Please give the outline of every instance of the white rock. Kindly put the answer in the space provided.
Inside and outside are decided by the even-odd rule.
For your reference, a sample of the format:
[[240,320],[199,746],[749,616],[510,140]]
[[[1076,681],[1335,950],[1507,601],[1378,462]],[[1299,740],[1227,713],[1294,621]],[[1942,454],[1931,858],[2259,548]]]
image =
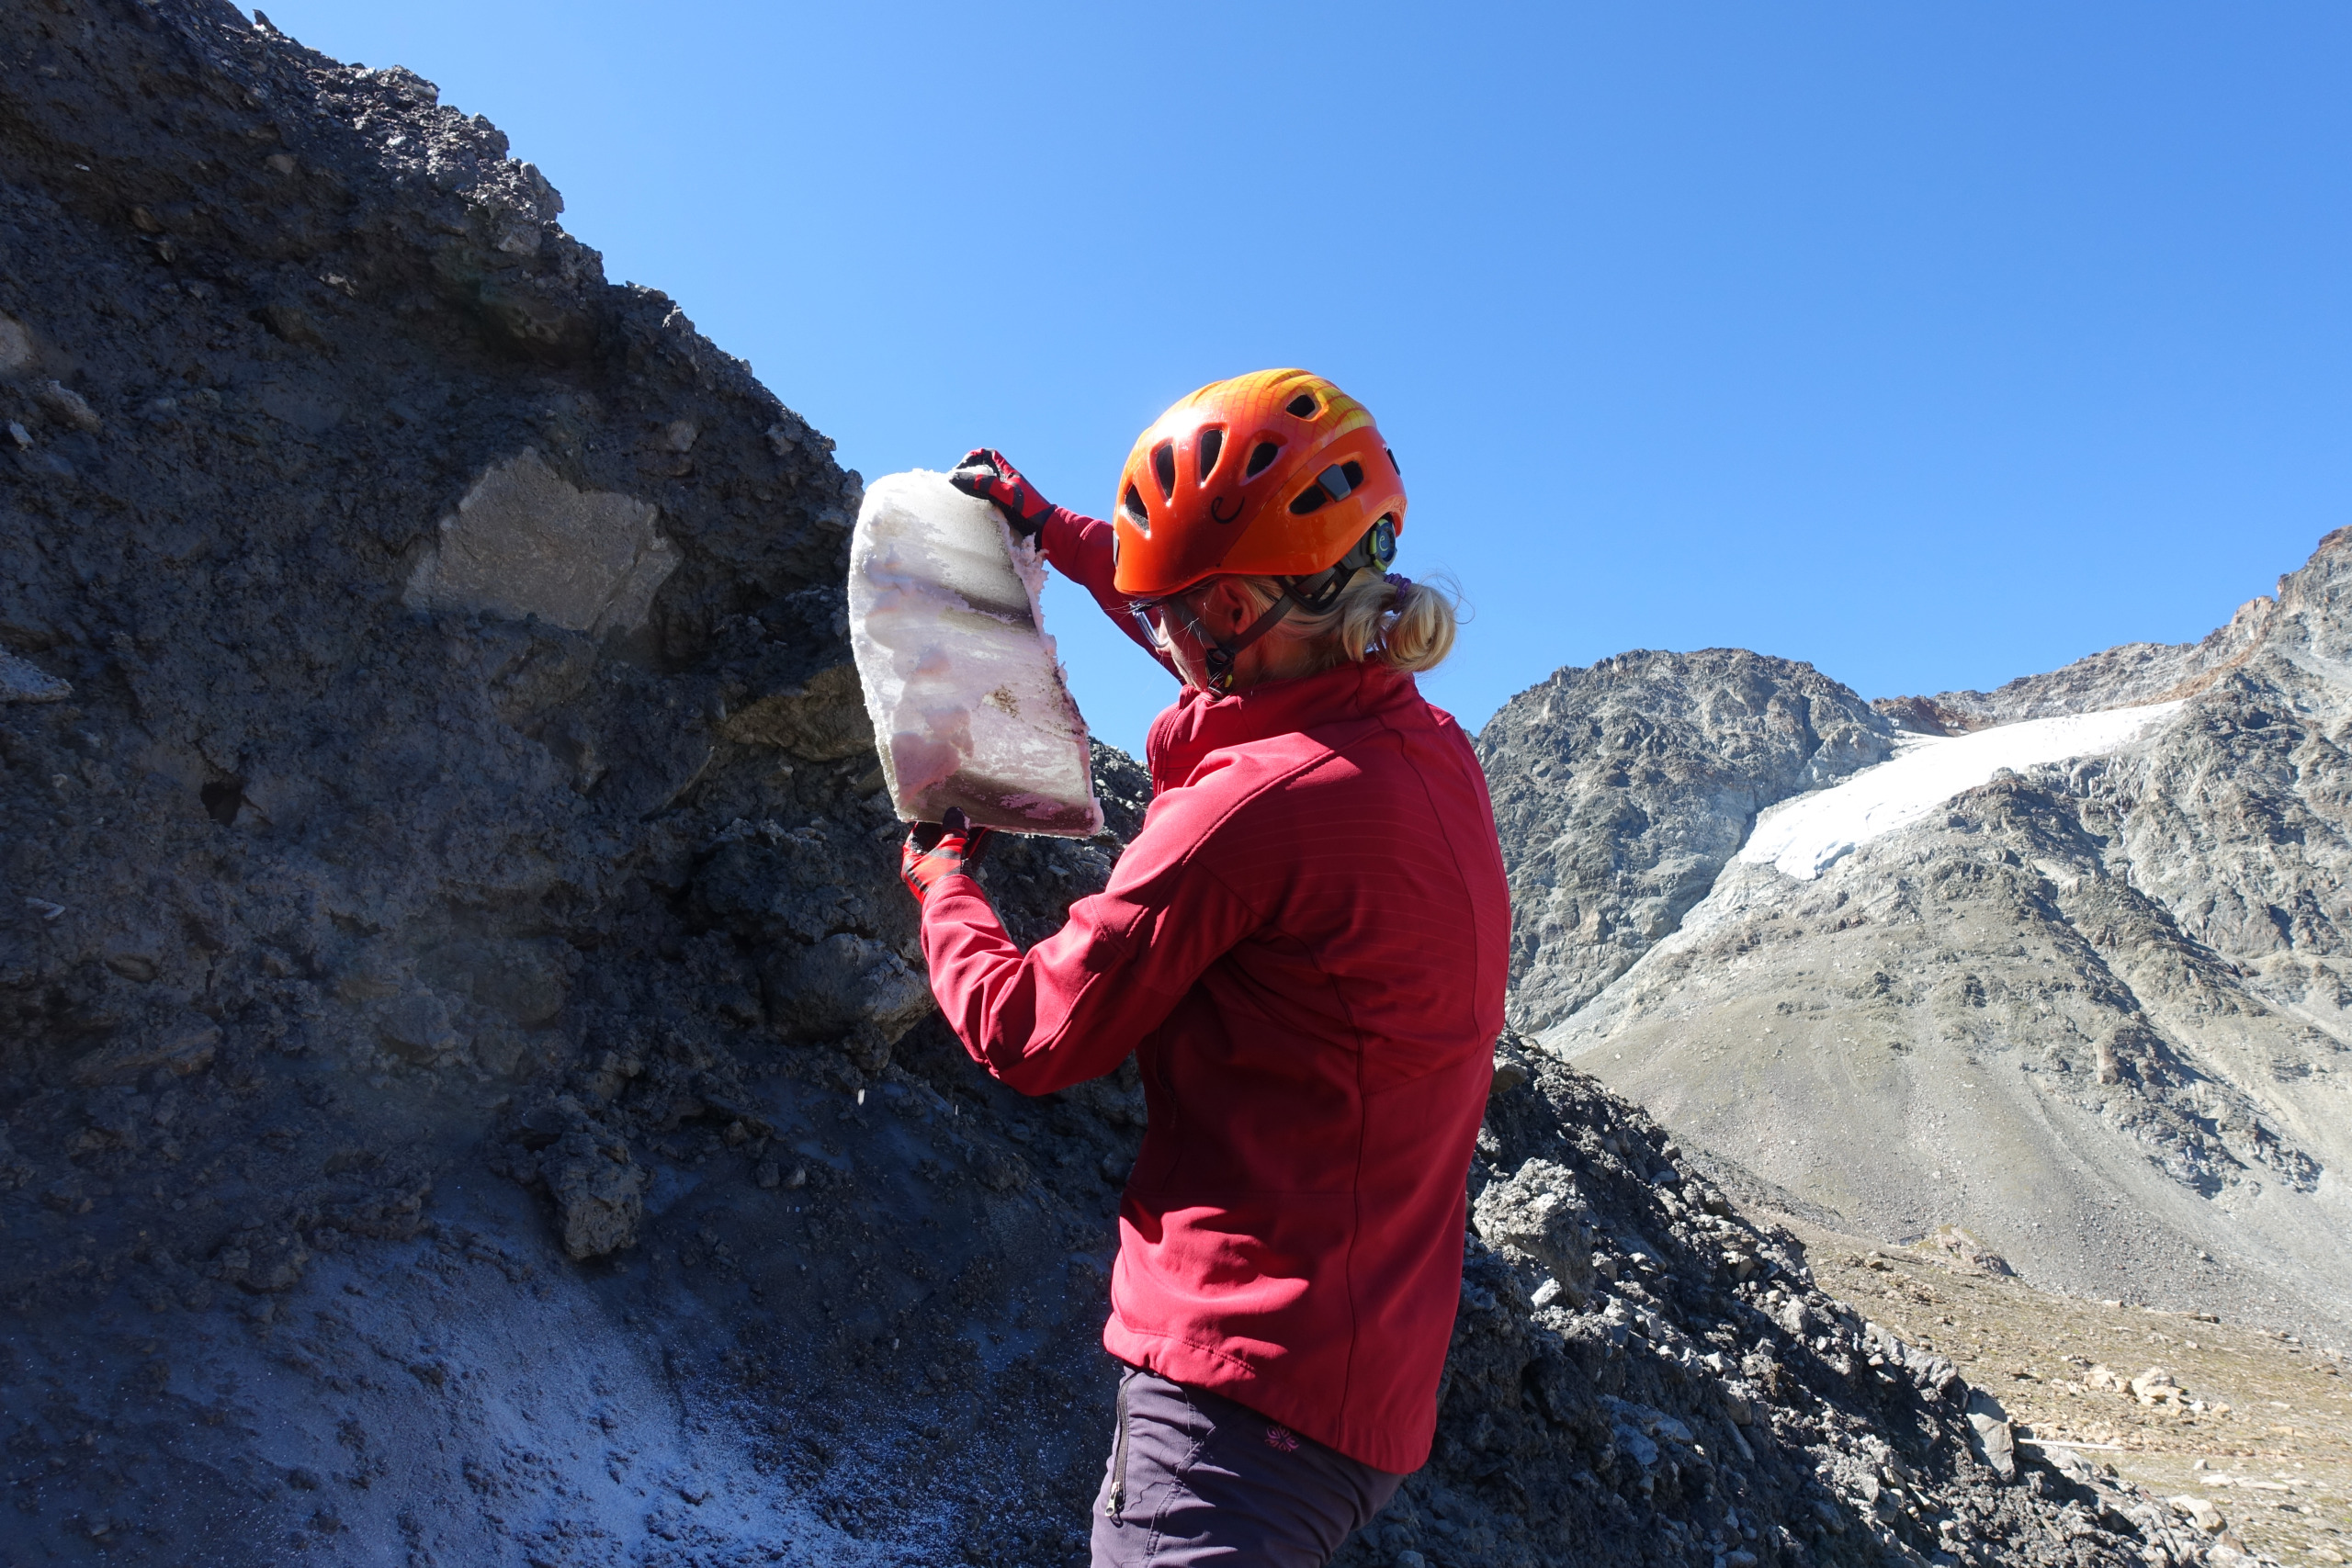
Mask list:
[[412,608],[486,611],[518,620],[531,615],[568,629],[595,632],[633,629],[646,621],[653,594],[679,563],[678,550],[658,531],[658,508],[624,493],[581,491],[554,471],[533,447],[485,471],[440,526],[438,545],[413,569],[402,599]]
[[30,333],[23,324],[6,315],[0,315],[0,375],[14,376],[24,374],[34,367],[38,356]]
[[892,804],[902,821],[939,821],[949,807],[959,807],[976,823],[1026,833],[1090,837],[1102,827],[1101,807],[1093,795],[1087,731],[1042,625],[1043,562],[1034,544],[1014,540],[994,506],[956,491],[943,474],[921,470],[882,477],[868,487],[853,534],[848,593],[854,653]]
[[35,391],[35,398],[51,416],[87,433],[96,434],[101,429],[102,422],[98,414],[80,394],[52,379],[41,382]]
[[0,651],[0,704],[58,702],[71,696],[73,689],[67,682],[49,674],[28,661],[7,652]]
[[2188,1518],[2197,1529],[2208,1534],[2217,1534],[2225,1528],[2225,1521],[2217,1507],[2208,1499],[2191,1495],[2180,1495],[2166,1500],[2177,1512]]
[[2005,1480],[2013,1479],[2016,1473],[2014,1430],[2002,1406],[1992,1396],[1980,1390],[1972,1391],[1967,1409],[1967,1419],[1981,1458]]

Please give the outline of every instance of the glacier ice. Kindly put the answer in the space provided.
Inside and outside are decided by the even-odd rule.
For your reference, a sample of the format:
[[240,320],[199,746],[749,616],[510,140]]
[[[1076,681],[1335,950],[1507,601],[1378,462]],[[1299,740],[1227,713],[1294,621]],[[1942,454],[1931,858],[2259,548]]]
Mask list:
[[868,487],[853,535],[848,588],[852,646],[892,804],[902,821],[938,821],[952,806],[978,824],[1025,833],[1082,837],[1101,831],[1103,816],[1092,791],[1087,728],[1068,689],[1039,609],[1045,567],[1035,544],[1014,538],[993,505],[956,491],[943,473],[917,470],[881,477]]
[[1758,820],[1737,858],[1749,863],[1770,863],[1793,879],[1811,880],[1856,846],[1917,822],[1953,796],[1991,781],[1996,773],[2110,753],[2152,733],[2172,719],[2184,705],[2176,701],[2012,723],[1954,738],[1915,738],[1903,740],[1894,758],[1861,771],[1830,788],[1795,797],[1768,810]]

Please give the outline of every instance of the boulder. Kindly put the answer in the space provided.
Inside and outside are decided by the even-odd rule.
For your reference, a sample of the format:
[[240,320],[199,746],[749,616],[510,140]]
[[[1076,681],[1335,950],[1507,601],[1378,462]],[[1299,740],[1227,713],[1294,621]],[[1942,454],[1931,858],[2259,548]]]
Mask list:
[[2006,1481],[2014,1479],[2017,1472],[2014,1429],[2004,1408],[1989,1394],[1981,1390],[1971,1389],[1965,1413],[1976,1455]]

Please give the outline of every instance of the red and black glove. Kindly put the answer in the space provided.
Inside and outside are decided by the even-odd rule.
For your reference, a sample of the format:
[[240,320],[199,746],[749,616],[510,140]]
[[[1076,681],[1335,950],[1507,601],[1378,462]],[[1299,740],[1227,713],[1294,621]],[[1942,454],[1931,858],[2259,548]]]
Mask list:
[[948,478],[958,490],[994,504],[1017,537],[1035,538],[1057,508],[1038,494],[1034,485],[998,451],[989,448],[976,448],[967,454]]
[[939,881],[947,876],[973,872],[982,856],[992,829],[973,826],[960,808],[950,807],[945,814],[946,821],[941,824],[915,823],[901,851],[901,880],[921,904]]

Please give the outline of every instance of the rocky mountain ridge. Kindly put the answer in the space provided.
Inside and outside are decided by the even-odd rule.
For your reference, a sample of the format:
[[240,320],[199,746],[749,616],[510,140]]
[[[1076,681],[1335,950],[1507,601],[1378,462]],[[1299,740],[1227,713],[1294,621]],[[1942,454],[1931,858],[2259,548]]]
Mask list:
[[1584,1005],[1681,920],[1712,885],[1764,807],[1886,759],[1895,728],[1884,716],[1807,665],[1731,649],[1683,654],[1635,650],[1585,669],[1565,669],[1507,705],[1477,737],[1507,855],[1514,908],[1511,1018],[1520,1028],[1538,1031]]
[[[1548,1027],[1543,1043],[1653,1108],[1679,1134],[1889,1241],[1961,1224],[2038,1281],[2083,1293],[2224,1311],[2339,1337],[2346,1333],[2346,1069],[2352,1062],[2342,990],[2344,871],[2352,822],[2344,750],[2352,707],[2345,659],[2352,532],[2335,533],[2304,567],[2199,644],[2126,647],[2000,689],[1873,705],[1907,731],[1930,735],[2165,700],[2183,703],[2177,716],[2117,753],[1995,776],[1914,826],[1867,840],[1811,881],[1724,857],[1699,899],[1604,990]],[[1484,738],[1490,770],[1530,779],[1542,760],[1516,742],[1520,716],[1552,701],[1531,692],[1504,711]],[[1513,871],[1551,864],[1542,834],[1505,833]],[[1604,951],[1597,942],[1559,967],[1573,976]],[[1603,750],[1582,765],[1603,775],[1622,761]],[[1657,809],[1641,795],[1622,814],[1639,821]]]
[[2188,698],[2210,687],[2226,672],[2245,662],[2267,637],[2279,601],[2262,595],[2241,605],[2228,623],[2197,642],[2176,645],[2132,643],[2104,650],[2048,673],[2019,677],[1989,693],[1953,690],[1934,695],[1879,699],[1871,705],[1905,728],[1930,735],[1954,735],[2000,724]]

